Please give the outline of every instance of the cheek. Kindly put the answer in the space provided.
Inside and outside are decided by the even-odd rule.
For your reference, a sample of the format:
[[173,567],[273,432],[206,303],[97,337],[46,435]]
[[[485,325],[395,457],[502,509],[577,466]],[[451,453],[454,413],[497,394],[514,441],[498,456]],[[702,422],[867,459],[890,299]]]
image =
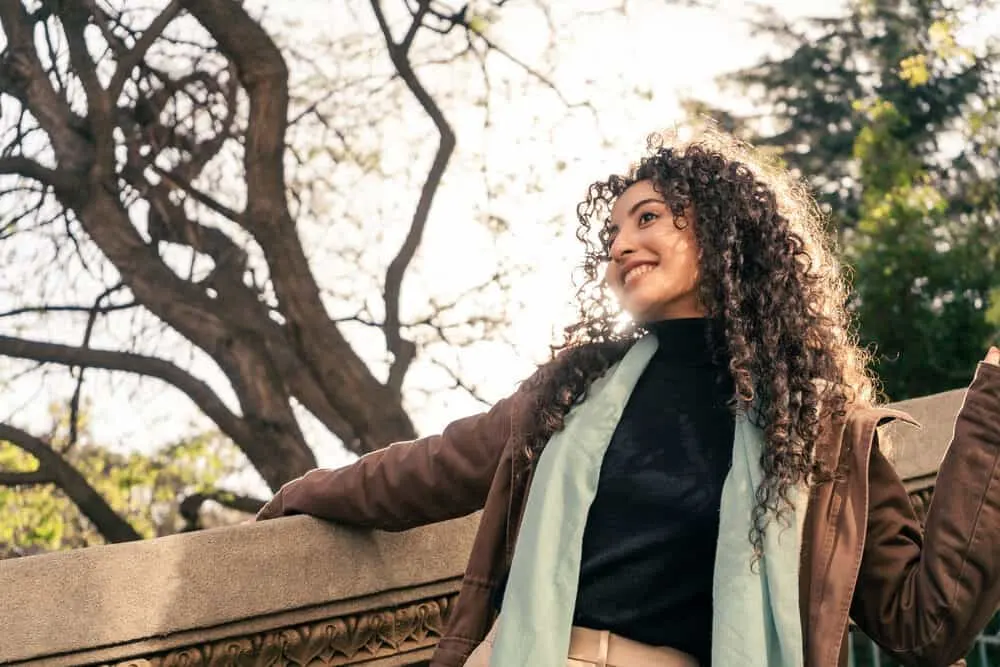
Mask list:
[[689,230],[679,234],[670,240],[669,246],[671,261],[671,278],[684,286],[688,286],[696,283],[700,273],[700,254],[695,237]]

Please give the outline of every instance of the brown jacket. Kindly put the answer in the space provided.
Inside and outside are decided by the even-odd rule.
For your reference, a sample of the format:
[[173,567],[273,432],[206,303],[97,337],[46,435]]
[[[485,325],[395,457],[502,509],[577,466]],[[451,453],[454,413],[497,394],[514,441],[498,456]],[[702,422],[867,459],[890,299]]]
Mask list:
[[[876,426],[897,419],[915,423],[904,413],[886,409],[855,409],[839,428],[833,446],[823,449],[848,472],[839,480],[814,486],[810,496],[801,552],[800,598],[807,667],[846,666],[849,617],[902,664],[941,667],[960,660],[1000,604],[1000,367],[980,363],[956,423],[953,441],[938,474],[935,496],[923,531],[895,470],[878,449]],[[459,667],[486,634],[493,619],[491,597],[510,565],[532,470],[523,457],[527,410],[532,398],[522,391],[498,403],[487,413],[453,422],[439,435],[386,447],[341,470],[315,470],[285,485],[259,514],[259,519],[301,513],[348,524],[397,531],[484,510],[457,603],[431,663],[432,667]]]

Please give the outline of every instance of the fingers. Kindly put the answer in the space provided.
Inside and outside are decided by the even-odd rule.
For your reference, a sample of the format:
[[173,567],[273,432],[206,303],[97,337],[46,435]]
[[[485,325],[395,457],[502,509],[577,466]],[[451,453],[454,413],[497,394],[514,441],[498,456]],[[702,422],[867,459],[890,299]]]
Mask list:
[[1000,348],[994,347],[996,346],[991,346],[985,358],[985,362],[995,365],[1000,365]]

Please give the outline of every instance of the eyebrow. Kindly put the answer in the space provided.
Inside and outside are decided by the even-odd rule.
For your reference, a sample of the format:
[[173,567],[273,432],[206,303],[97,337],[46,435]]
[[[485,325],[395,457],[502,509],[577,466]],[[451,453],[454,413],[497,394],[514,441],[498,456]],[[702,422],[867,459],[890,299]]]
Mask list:
[[633,216],[640,207],[650,202],[663,204],[667,203],[663,199],[654,197],[648,197],[636,203],[629,209],[628,214],[629,217]]

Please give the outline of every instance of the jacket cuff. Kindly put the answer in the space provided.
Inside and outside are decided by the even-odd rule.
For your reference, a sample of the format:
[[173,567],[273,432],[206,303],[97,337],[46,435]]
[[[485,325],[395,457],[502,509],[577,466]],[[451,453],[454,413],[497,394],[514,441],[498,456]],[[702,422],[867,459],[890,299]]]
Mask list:
[[976,370],[972,384],[978,384],[980,381],[985,383],[989,386],[996,385],[1000,386],[1000,366],[982,361],[977,364]]
[[283,486],[258,512],[255,517],[255,521],[261,521],[271,519],[278,518],[284,515],[284,509],[283,494],[285,487]]

